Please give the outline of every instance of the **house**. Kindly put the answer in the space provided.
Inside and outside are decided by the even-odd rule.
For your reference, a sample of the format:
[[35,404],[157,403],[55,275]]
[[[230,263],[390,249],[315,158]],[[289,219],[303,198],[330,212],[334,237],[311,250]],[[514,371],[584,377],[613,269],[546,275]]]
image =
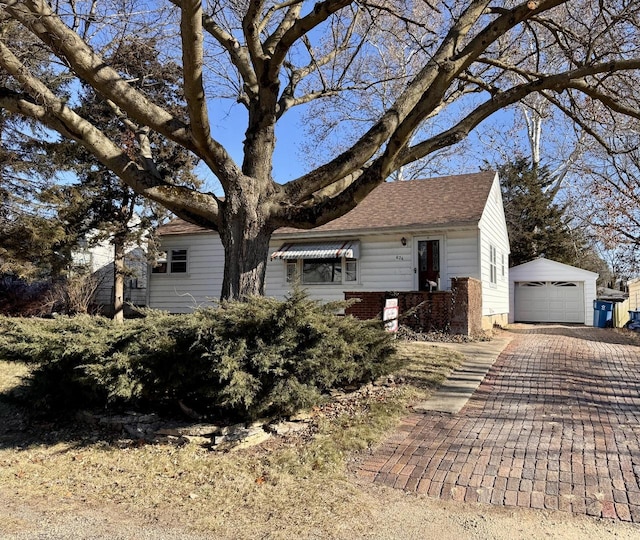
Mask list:
[[640,311],[640,278],[634,278],[627,281],[629,304],[629,310]]
[[[72,253],[74,266],[86,268],[97,281],[92,303],[99,312],[105,315],[113,314],[114,298],[114,247],[106,240],[90,245],[86,242],[81,243],[80,247]],[[125,264],[131,274],[125,279],[124,290],[124,300],[128,305],[145,306],[147,301],[147,277],[148,263],[145,248],[138,246],[128,246],[125,256]]]
[[[459,278],[469,278],[477,291],[477,301],[457,300],[457,305],[472,304],[478,324],[486,328],[496,324],[506,324],[508,311],[508,265],[509,245],[498,175],[490,172],[381,184],[350,213],[313,230],[279,229],[273,234],[270,249],[271,257],[266,270],[265,293],[283,299],[297,279],[313,298],[328,301],[359,297],[365,301],[375,298],[377,313],[381,311],[378,301],[395,293],[421,293],[411,301],[423,304],[427,298],[446,309],[453,301],[443,293],[452,291],[452,284],[459,285]],[[153,270],[149,277],[149,306],[175,312],[186,312],[219,296],[222,284],[224,252],[217,234],[180,220],[175,220],[156,231],[167,256],[164,265]]]
[[510,322],[578,323],[593,326],[593,302],[596,298],[596,281],[599,274],[544,258],[540,258],[511,268],[509,280],[510,292]]

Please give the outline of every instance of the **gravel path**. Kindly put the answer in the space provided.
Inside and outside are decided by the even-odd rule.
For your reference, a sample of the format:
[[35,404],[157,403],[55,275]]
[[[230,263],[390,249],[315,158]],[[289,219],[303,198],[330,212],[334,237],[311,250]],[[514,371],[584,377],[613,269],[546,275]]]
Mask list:
[[[478,540],[536,540],[548,539],[583,540],[588,537],[603,540],[637,540],[640,536],[640,526],[631,524],[554,512],[498,508],[484,505],[441,501],[388,488],[368,485],[355,487],[357,503],[367,506],[367,513],[360,512],[352,519],[336,522],[329,514],[323,523],[314,523],[313,527],[301,527],[294,523],[266,523],[248,533],[235,529],[230,522],[228,532],[215,537],[223,540],[262,539],[335,539],[406,540],[432,538]],[[121,515],[117,509],[106,505],[101,509],[47,509],[46,505],[34,507],[8,500],[0,496],[0,539],[6,540],[203,540],[212,537],[188,531],[183,527],[171,528],[146,521],[143,516]]]

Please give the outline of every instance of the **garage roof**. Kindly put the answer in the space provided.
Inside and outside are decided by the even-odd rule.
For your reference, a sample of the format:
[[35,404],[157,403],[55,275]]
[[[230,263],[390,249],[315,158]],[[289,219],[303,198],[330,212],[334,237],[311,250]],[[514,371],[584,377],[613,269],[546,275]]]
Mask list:
[[509,278],[511,282],[528,281],[547,281],[568,280],[578,281],[595,280],[600,276],[593,272],[562,263],[544,258],[540,258],[509,269]]

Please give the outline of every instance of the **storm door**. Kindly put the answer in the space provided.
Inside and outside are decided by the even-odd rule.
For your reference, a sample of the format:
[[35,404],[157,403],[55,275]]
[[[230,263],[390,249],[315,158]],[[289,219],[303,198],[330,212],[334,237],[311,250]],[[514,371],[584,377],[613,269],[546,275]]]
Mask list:
[[417,287],[420,291],[438,290],[440,281],[441,258],[440,249],[440,240],[435,239],[429,240],[417,240],[417,264],[416,271],[418,280]]

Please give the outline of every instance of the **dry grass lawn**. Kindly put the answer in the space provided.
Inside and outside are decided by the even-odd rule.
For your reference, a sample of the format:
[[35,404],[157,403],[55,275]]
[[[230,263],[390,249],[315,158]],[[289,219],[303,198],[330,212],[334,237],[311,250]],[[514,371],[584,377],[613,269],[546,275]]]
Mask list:
[[[314,413],[314,431],[306,436],[276,437],[253,449],[224,453],[212,452],[191,443],[183,446],[140,444],[119,440],[71,421],[45,422],[30,417],[5,395],[28,373],[24,365],[0,361],[0,508],[10,500],[15,510],[19,504],[59,517],[66,513],[96,509],[115,520],[130,520],[167,530],[191,531],[221,538],[275,538],[296,536],[344,537],[340,522],[360,523],[366,530],[368,508],[371,503],[350,477],[347,465],[361,452],[381,441],[406,411],[411,402],[425,398],[462,359],[456,352],[425,343],[401,343],[400,352],[407,362],[395,378],[405,381],[385,392],[356,400],[338,414],[324,414],[322,408]],[[29,526],[14,513],[5,519],[5,532],[18,532]]]

